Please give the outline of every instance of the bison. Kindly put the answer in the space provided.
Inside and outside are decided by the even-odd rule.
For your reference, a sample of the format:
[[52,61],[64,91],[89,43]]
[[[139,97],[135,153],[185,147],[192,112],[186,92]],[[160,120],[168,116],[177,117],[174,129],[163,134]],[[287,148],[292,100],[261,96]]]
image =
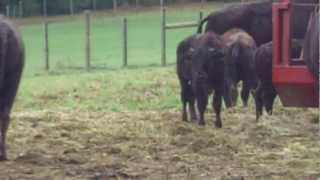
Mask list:
[[[216,114],[215,127],[222,128],[221,113],[221,109],[222,97],[224,94],[227,98],[226,103],[229,107],[231,103],[230,97],[227,93],[225,82],[226,75],[225,66],[225,54],[226,48],[221,37],[213,32],[209,32],[202,35],[194,35],[181,42],[178,47],[177,54],[177,72],[181,86],[181,94],[183,106],[183,120],[186,120],[186,102],[189,102],[189,108],[192,120],[193,119],[197,118],[199,125],[205,125],[204,115],[208,102],[209,95],[214,92],[213,101],[213,108]],[[200,115],[196,116],[194,106],[195,100],[199,114]]]
[[[258,121],[263,111],[263,106],[269,115],[271,115],[273,111],[273,107],[274,101],[277,95],[277,93],[273,85],[272,80],[272,42],[269,42],[258,47],[254,53],[253,63],[254,71],[253,77],[257,82],[256,87],[254,87],[254,94],[256,109],[256,120]],[[291,57],[297,58],[301,54],[302,44],[300,40],[293,39],[291,43]]]
[[192,57],[193,53],[196,46],[198,35],[193,35],[180,42],[177,48],[177,73],[180,84],[181,90],[181,99],[183,107],[182,110],[182,117],[183,121],[187,121],[188,120],[187,111],[187,107],[188,105],[190,115],[192,120],[195,121],[197,120],[195,110],[195,98],[191,85],[191,77]]
[[247,33],[243,30],[236,28],[230,30],[223,34],[223,38],[224,42],[228,48],[226,59],[227,68],[227,75],[231,76],[231,78],[232,82],[226,82],[228,83],[232,83],[231,87],[232,101],[234,106],[237,101],[238,92],[236,88],[238,83],[242,80],[241,98],[244,106],[247,106],[250,90],[255,86],[255,82],[252,77],[253,73],[253,68],[252,64],[253,60],[253,55],[256,48],[256,44],[253,38]]
[[[261,0],[261,1],[249,3],[232,5],[212,13],[202,20],[198,28],[198,33],[201,33],[203,24],[207,22],[206,31],[212,31],[219,34],[222,34],[229,30],[233,28],[240,28],[244,30],[251,35],[259,46],[272,40],[272,4],[276,0]],[[293,6],[294,13],[293,18],[293,37],[297,39],[303,39],[305,34],[308,21],[307,19],[314,8],[313,6]],[[320,0],[294,0],[294,3],[299,3],[309,4],[311,3],[318,4]]]
[[[224,94],[230,91],[225,90],[225,54],[226,48],[220,36],[213,32],[209,32],[202,35],[197,35],[189,39],[189,44],[187,53],[189,57],[183,60],[186,64],[184,67],[184,71],[188,71],[187,76],[189,77],[188,86],[189,90],[192,90],[192,95],[196,101],[199,114],[198,119],[198,125],[205,125],[204,115],[208,102],[209,95],[214,91],[213,100],[213,108],[215,112],[216,116],[215,126],[218,128],[222,128],[221,114],[222,96],[224,95],[230,99],[228,94]],[[183,67],[182,65],[178,61],[178,67]],[[227,104],[230,104],[230,101],[227,101]]]
[[24,65],[24,47],[21,36],[16,27],[8,20],[3,17],[0,17],[0,133],[0,160],[7,160],[6,147],[6,135],[10,120],[10,114],[15,98],[17,92],[23,69]]
[[319,77],[319,14],[318,10],[314,12],[313,12],[310,17],[306,35],[304,40],[303,49],[303,58],[305,61],[307,66],[311,72],[318,81]]

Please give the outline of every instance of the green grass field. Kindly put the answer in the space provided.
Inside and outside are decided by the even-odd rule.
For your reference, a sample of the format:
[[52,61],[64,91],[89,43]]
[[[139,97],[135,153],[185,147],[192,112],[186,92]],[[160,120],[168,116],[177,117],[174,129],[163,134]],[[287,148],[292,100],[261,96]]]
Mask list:
[[[26,46],[27,56],[26,68],[12,116],[12,120],[7,137],[9,161],[0,163],[0,179],[21,179],[32,180],[55,179],[77,180],[82,179],[102,180],[107,179],[150,179],[154,180],[183,179],[189,180],[208,179],[230,180],[235,179],[291,179],[316,178],[320,177],[320,144],[318,132],[319,112],[313,109],[289,109],[281,106],[278,98],[276,102],[273,116],[263,116],[260,122],[255,122],[255,109],[251,98],[249,108],[243,108],[240,104],[233,109],[223,110],[223,129],[216,129],[213,125],[214,114],[210,105],[206,114],[207,127],[200,127],[196,124],[181,122],[179,85],[175,72],[175,46],[183,38],[193,33],[196,29],[188,29],[169,32],[168,42],[168,61],[171,65],[160,68],[160,15],[158,9],[151,8],[138,12],[122,11],[116,15],[98,12],[93,18],[93,66],[103,67],[88,72],[78,67],[84,67],[84,33],[83,16],[69,17],[52,17],[50,29],[50,56],[52,69],[50,73],[44,72],[43,67],[42,27],[40,18],[30,18],[17,21],[21,26]],[[178,22],[184,20],[196,19],[200,6],[192,5],[169,7],[170,22]],[[126,15],[129,19],[129,68],[121,68],[121,19]],[[218,7],[210,4],[203,9],[207,12]]]
[[[127,11],[116,14],[99,12],[92,15],[92,64],[94,67],[111,68],[118,68],[122,66],[122,18],[128,17],[128,56],[129,65],[134,66],[139,66],[160,65],[160,21],[160,10],[156,8],[148,11]],[[61,71],[66,69],[70,70],[85,66],[85,34],[84,15],[80,15],[73,17],[54,17],[49,19],[50,23],[49,28],[49,46],[51,71]],[[33,22],[41,20],[37,18],[33,21],[32,19],[26,20],[22,20],[22,25],[21,27],[26,46],[27,56],[27,63],[26,74],[28,75],[43,72],[44,66],[44,41],[43,24]],[[216,8],[218,5],[210,4],[203,9],[198,4],[193,4],[182,8],[178,6],[168,7],[168,23],[172,23],[188,21],[195,21],[199,19],[199,12],[202,11],[206,14]],[[196,32],[196,27],[187,29],[173,30],[168,33],[167,47],[168,61],[169,64],[175,62],[175,52],[177,43],[187,36]]]

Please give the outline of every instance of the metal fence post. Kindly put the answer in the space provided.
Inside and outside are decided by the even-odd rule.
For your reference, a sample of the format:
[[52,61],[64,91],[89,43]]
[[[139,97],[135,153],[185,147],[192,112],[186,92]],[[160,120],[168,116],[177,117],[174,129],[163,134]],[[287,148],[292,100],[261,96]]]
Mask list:
[[86,55],[85,62],[87,71],[90,71],[90,67],[91,53],[91,42],[90,44],[91,36],[90,38],[91,34],[91,29],[90,25],[91,27],[90,18],[90,12],[91,11],[87,10],[85,12],[85,24],[86,28],[85,26],[86,31],[85,35],[86,41],[85,49]]
[[128,56],[128,48],[127,33],[127,20],[125,17],[123,20],[123,65],[124,67],[128,65],[128,60],[127,62],[128,58],[127,60]]
[[161,31],[161,62],[162,66],[165,66],[166,64],[166,10],[163,6],[162,10],[162,14]]

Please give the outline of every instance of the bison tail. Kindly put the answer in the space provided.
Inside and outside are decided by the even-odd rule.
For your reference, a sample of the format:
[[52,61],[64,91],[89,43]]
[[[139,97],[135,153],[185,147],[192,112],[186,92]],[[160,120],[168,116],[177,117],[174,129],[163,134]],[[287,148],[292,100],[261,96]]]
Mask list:
[[200,21],[198,26],[197,33],[200,34],[202,33],[202,27],[204,23],[208,21],[209,18],[207,16],[206,18]]

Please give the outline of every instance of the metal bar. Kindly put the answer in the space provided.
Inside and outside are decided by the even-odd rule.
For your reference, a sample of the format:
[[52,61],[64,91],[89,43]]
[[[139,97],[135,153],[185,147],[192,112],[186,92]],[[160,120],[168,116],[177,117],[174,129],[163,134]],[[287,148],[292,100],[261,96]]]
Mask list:
[[197,27],[199,23],[200,22],[188,22],[184,23],[170,24],[165,25],[165,28],[168,29],[177,29],[182,28]]
[[280,33],[281,29],[280,18],[280,14],[279,3],[275,3],[273,6],[272,11],[273,31],[273,61],[272,65],[275,66],[279,66],[281,62],[281,44]]
[[291,65],[289,64],[291,59],[291,28],[290,26],[291,22],[292,6],[289,5],[287,10],[284,10],[283,13],[283,32],[282,36],[283,40],[283,44],[282,48],[283,54],[284,65],[287,66]]
[[128,60],[127,62],[128,58],[127,60],[128,56],[128,48],[127,44],[128,46],[127,41],[128,43],[127,38],[127,20],[125,17],[123,20],[123,65],[124,67],[128,65]]

